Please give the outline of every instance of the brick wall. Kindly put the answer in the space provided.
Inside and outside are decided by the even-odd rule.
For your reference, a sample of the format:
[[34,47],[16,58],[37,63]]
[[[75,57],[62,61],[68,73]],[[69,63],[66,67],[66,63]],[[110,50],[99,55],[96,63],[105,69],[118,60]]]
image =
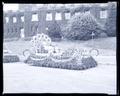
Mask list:
[[[57,22],[62,26],[67,23],[68,20],[65,19],[65,14],[66,12],[70,12],[71,15],[74,15],[75,12],[74,12],[69,9],[65,9],[59,10],[61,9],[52,10],[48,10],[38,9],[40,10],[33,11],[17,12],[12,12],[4,13],[4,36],[5,40],[7,38],[15,38],[13,37],[21,38],[20,36],[22,27],[24,30],[25,37],[29,37],[33,36],[38,33],[43,32],[45,33],[46,32],[46,28],[55,20],[55,14],[58,12],[60,12],[62,17],[62,20],[58,20]],[[90,13],[94,15],[98,20],[100,22],[104,24],[106,23],[106,19],[108,18],[100,18],[100,11],[104,10],[108,11],[108,16],[109,14],[109,7],[102,7],[94,5],[93,6],[89,8]],[[52,21],[46,21],[46,14],[48,13],[52,13]],[[32,19],[32,15],[34,14],[38,14],[38,21],[31,21]],[[13,22],[13,18],[14,16],[17,20],[17,22],[15,23]],[[7,17],[9,18],[9,22],[7,24],[5,18]],[[24,22],[22,22],[21,17],[22,15],[24,18]]]

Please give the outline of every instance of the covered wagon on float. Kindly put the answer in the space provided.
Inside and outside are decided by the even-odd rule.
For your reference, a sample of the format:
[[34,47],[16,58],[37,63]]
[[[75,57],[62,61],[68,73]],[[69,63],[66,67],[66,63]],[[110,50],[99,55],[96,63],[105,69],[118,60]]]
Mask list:
[[83,55],[82,55],[77,51],[75,51],[77,50],[73,48],[69,49],[65,49],[67,50],[58,47],[57,45],[54,45],[50,38],[45,34],[41,33],[43,34],[38,34],[32,38],[31,43],[31,47],[30,49],[26,49],[23,53],[23,54],[26,58],[26,60],[24,62],[30,65],[43,67],[47,67],[58,68],[66,69],[81,70],[91,68],[97,66],[97,63],[92,56],[88,55],[87,56]]

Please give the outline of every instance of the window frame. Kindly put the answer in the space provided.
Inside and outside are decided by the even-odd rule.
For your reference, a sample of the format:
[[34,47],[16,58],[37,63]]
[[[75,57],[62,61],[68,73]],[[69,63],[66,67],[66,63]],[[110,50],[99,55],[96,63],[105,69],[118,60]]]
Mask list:
[[[32,22],[37,21],[39,21],[38,14],[37,13],[33,13],[32,16],[31,20]],[[33,18],[34,16],[38,18],[37,19]]]
[[[55,20],[57,21],[61,21],[62,20],[62,13],[60,12],[56,12],[55,15]],[[57,16],[57,14],[60,14],[60,16]],[[57,17],[61,18],[61,19],[57,19]]]
[[14,15],[13,19],[13,23],[17,23],[17,19]]
[[108,16],[108,11],[106,10],[101,10],[100,13],[100,19],[106,19]]
[[9,23],[9,17],[6,16],[5,18],[5,22],[8,23]]
[[[50,12],[51,13],[47,13],[46,16],[46,21],[52,21],[53,19],[52,13]],[[49,15],[50,15],[50,16],[49,17]]]
[[[71,13],[70,12],[65,12],[64,14],[65,14],[65,20],[69,20],[71,18]],[[66,18],[66,17],[68,17],[68,15],[70,15],[69,18]],[[66,16],[67,15],[67,16]]]
[[[22,22],[24,22],[25,18],[24,20],[24,16],[22,16],[20,17]],[[23,17],[23,18],[22,19],[22,17]]]

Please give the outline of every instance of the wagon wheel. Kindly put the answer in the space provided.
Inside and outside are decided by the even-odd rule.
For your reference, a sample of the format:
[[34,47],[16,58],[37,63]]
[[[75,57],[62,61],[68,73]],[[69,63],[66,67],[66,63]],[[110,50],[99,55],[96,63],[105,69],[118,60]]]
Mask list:
[[98,49],[94,49],[94,48],[89,51],[89,52],[91,56],[98,56],[99,54],[99,50]]
[[30,56],[30,51],[31,50],[27,49],[23,51],[23,56],[26,57],[26,58]]

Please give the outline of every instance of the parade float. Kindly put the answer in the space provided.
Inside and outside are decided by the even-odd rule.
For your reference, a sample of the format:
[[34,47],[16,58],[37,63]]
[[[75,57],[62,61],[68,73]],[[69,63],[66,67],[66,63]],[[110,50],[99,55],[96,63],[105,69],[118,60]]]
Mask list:
[[71,48],[66,50],[58,47],[55,45],[53,43],[49,37],[45,34],[41,33],[42,34],[36,34],[38,35],[34,36],[30,42],[31,42],[31,48],[29,49],[24,50],[23,54],[26,58],[26,60],[24,62],[30,65],[44,67],[60,68],[64,69],[81,70],[90,68],[98,66],[97,65],[97,63],[91,55],[87,54],[88,55],[81,54],[82,51],[80,51],[77,49]]

